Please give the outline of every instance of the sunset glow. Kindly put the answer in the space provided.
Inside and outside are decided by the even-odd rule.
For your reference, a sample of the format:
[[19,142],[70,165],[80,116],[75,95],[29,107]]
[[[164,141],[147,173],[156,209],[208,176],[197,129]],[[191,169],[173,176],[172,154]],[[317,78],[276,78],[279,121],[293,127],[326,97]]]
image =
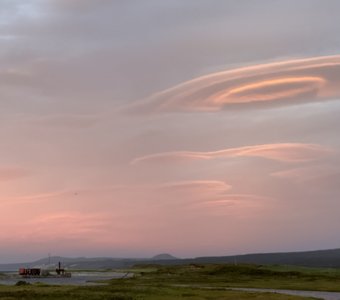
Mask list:
[[169,253],[178,257],[225,255],[254,252],[289,251],[339,247],[340,119],[340,1],[305,0],[295,1],[198,1],[194,0],[130,1],[13,0],[1,2],[0,17],[0,155],[0,263],[27,261],[51,255],[81,257],[149,257],[161,253]]

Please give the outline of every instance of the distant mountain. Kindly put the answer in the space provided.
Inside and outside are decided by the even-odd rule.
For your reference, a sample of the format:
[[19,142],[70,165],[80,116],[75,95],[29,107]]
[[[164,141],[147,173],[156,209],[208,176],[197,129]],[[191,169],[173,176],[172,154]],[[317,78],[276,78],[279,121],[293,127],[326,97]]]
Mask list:
[[271,253],[248,254],[242,255],[207,257],[200,257],[189,259],[160,260],[153,260],[145,263],[156,263],[165,265],[172,264],[189,264],[193,263],[197,264],[210,263],[241,263],[266,264],[271,265],[275,264],[304,266],[309,267],[323,267],[340,268],[340,249],[332,249],[330,250],[321,250],[311,251],[293,252]]
[[166,253],[161,253],[163,254],[159,254],[153,257],[152,256],[152,260],[177,260],[179,259],[171,255]]
[[122,258],[107,258],[103,257],[93,258],[89,258],[81,257],[75,258],[59,257],[58,256],[54,257],[44,258],[33,262],[29,262],[8,264],[0,264],[0,271],[13,271],[17,270],[22,267],[29,268],[38,267],[36,268],[51,269],[56,269],[58,262],[61,262],[62,267],[75,270],[78,269],[84,270],[87,269],[106,269],[125,268],[130,267],[135,264],[140,263],[145,260]]
[[78,269],[106,269],[127,268],[137,264],[160,264],[164,265],[179,264],[184,264],[223,263],[243,263],[266,264],[271,264],[294,265],[310,267],[327,267],[340,268],[340,249],[332,249],[330,250],[324,250],[297,252],[269,253],[251,254],[230,256],[208,257],[200,257],[188,259],[180,259],[168,254],[160,254],[148,259],[120,258],[110,258],[106,257],[88,258],[84,257],[70,258],[56,256],[42,259],[32,262],[9,264],[0,264],[0,271],[13,271],[17,270],[21,267],[38,267],[48,269],[54,269],[60,260],[63,267],[73,270]]

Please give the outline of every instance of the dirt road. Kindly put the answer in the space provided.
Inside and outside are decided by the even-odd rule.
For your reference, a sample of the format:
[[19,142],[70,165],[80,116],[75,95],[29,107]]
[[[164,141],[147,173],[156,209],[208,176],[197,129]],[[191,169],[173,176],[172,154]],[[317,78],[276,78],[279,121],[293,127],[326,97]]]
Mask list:
[[313,291],[309,291],[289,290],[269,289],[246,288],[245,288],[230,288],[233,290],[260,292],[267,292],[284,294],[301,296],[319,298],[317,299],[332,300],[340,300],[340,292],[331,292]]

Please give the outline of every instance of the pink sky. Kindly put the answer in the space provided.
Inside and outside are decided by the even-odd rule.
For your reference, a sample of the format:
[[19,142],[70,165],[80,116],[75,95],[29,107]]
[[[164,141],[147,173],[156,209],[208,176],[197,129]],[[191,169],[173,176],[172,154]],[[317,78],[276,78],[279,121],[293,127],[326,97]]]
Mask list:
[[180,257],[334,248],[339,247],[340,145],[340,46],[339,1],[278,1],[258,0],[245,2],[217,0],[213,5],[208,1],[152,0],[138,1],[82,0],[13,0],[1,2],[0,17],[0,137],[2,142],[0,148],[0,263],[36,259],[47,255],[78,256],[149,257],[164,251]]

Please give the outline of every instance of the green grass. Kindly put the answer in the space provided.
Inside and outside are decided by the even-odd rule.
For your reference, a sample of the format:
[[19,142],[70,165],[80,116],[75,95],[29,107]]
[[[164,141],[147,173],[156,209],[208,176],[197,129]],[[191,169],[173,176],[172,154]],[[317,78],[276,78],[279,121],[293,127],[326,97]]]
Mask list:
[[33,299],[40,300],[44,299],[48,300],[57,299],[62,300],[71,299],[78,300],[82,299],[101,300],[105,299],[108,300],[160,300],[186,299],[191,300],[244,300],[248,299],[265,300],[287,300],[312,299],[284,295],[263,293],[252,293],[236,291],[214,290],[207,290],[196,288],[180,287],[150,286],[124,284],[116,284],[108,286],[92,287],[67,287],[63,286],[57,287],[36,286],[14,287],[0,287],[0,299],[12,300],[16,299],[25,300]]
[[169,283],[175,284],[180,281],[183,284],[192,285],[222,287],[242,287],[265,288],[290,289],[303,290],[332,291],[340,291],[340,271],[336,269],[314,269],[286,266],[235,265],[226,264],[222,265],[199,265],[175,266],[161,267],[153,272],[143,272],[140,276],[144,282],[153,282],[153,283],[165,281]]
[[67,286],[49,286],[42,284],[15,286],[0,286],[0,299],[12,300],[17,299],[24,300],[32,299],[39,300],[45,299],[50,300],[79,299],[134,300],[168,300],[177,299],[200,300],[227,300],[236,299],[240,300],[251,299],[286,300],[309,299],[300,297],[267,293],[260,293],[226,290],[230,287],[281,288],[286,289],[340,291],[340,271],[336,269],[314,269],[286,266],[230,265],[231,264],[215,265],[208,264],[202,265],[162,266],[151,265],[147,266],[139,266],[123,271],[136,274],[133,278],[115,279],[108,281],[108,285],[102,286],[85,286],[81,287]]

